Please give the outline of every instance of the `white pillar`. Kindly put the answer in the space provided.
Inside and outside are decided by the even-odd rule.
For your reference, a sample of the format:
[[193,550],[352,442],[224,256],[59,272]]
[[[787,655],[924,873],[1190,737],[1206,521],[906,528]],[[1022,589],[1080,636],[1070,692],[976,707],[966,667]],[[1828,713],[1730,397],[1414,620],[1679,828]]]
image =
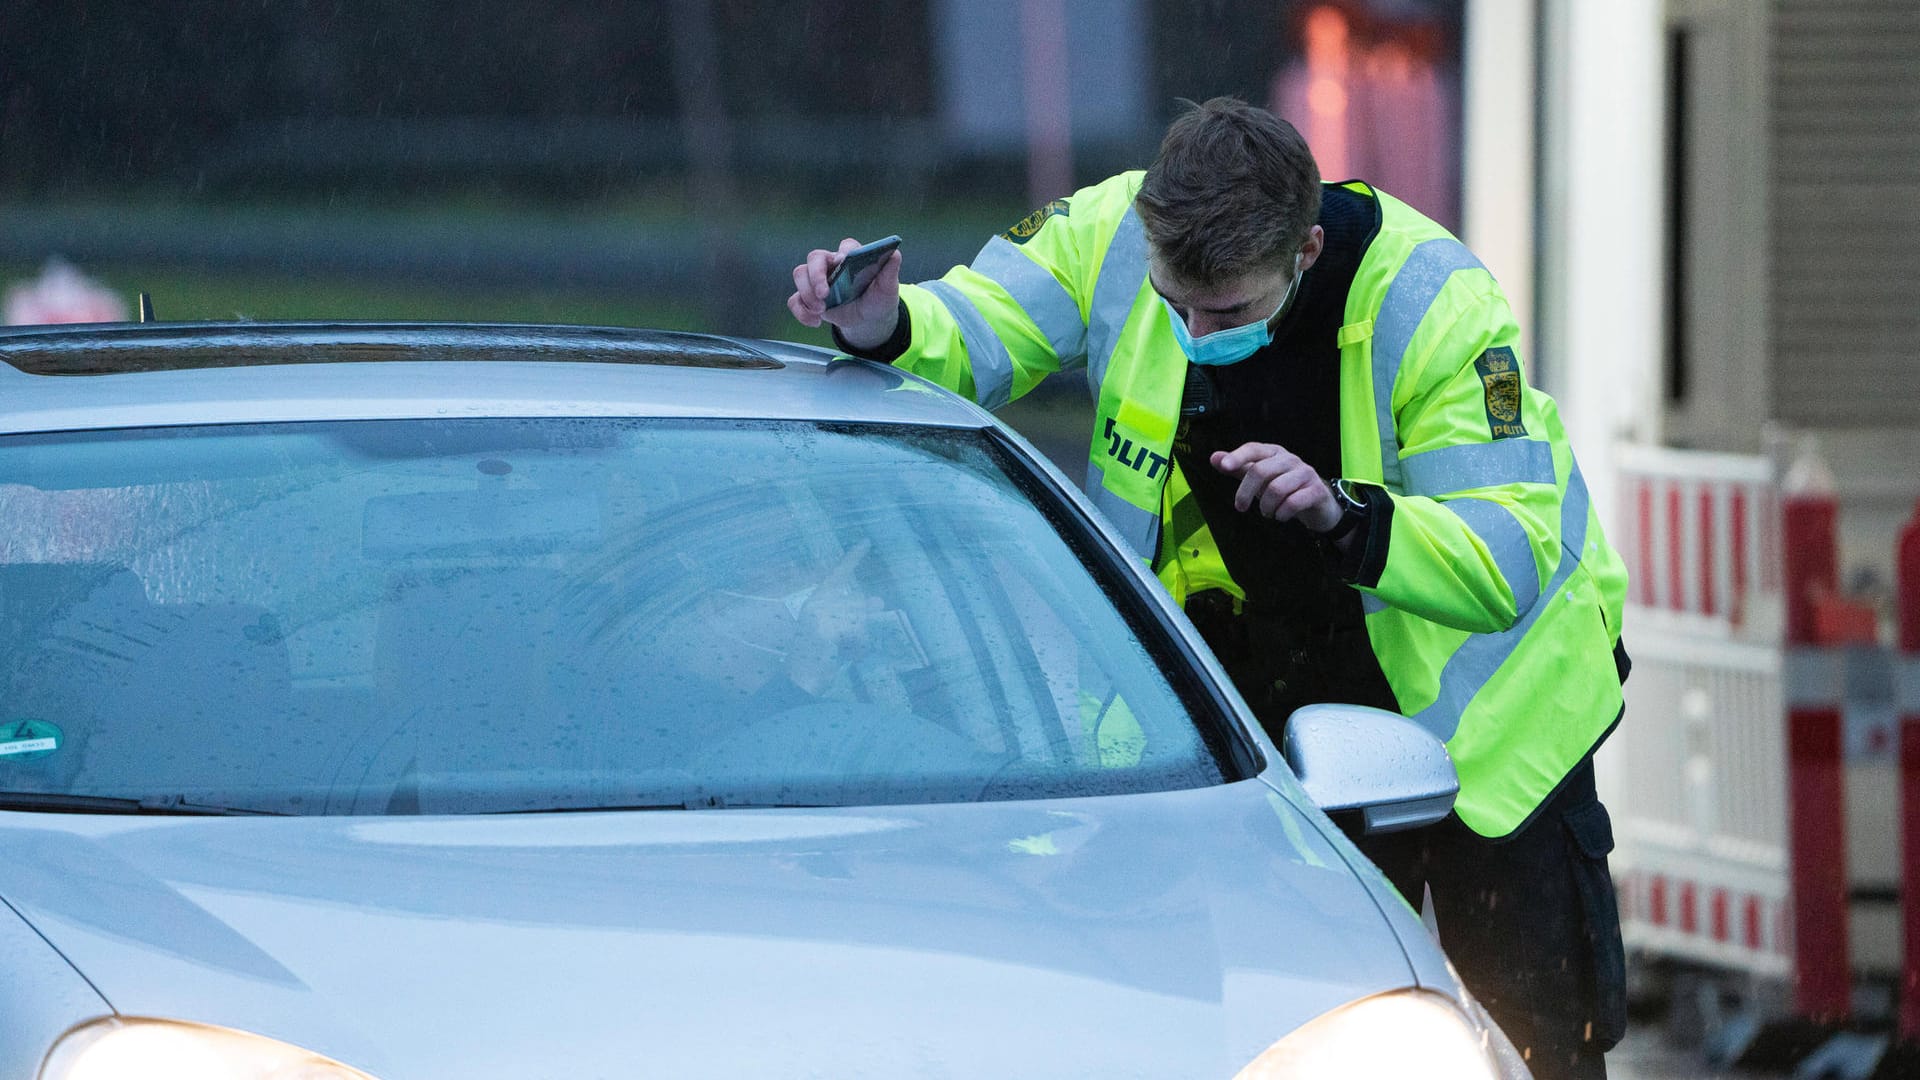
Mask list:
[[1541,199],[1543,208],[1540,278],[1542,335],[1539,348],[1546,357],[1549,389],[1555,394],[1602,520],[1613,525],[1618,511],[1609,461],[1614,440],[1659,443],[1663,407],[1660,380],[1665,301],[1664,166],[1665,41],[1663,0],[1548,0],[1544,5]]
[[1534,324],[1536,155],[1535,105],[1539,90],[1535,70],[1537,0],[1468,0],[1464,29],[1462,238],[1499,281],[1518,318],[1522,335],[1522,354],[1531,366],[1538,329]]

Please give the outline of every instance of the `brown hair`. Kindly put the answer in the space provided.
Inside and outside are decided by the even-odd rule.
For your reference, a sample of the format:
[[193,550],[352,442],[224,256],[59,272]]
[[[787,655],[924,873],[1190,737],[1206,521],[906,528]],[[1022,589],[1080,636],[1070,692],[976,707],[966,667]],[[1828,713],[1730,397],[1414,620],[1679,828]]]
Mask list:
[[1268,111],[1230,97],[1217,97],[1198,105],[1183,100],[1186,110],[1171,123],[1135,201],[1151,248],[1167,268],[1186,282],[1206,289],[1250,272],[1284,266],[1306,240],[1320,213],[1320,172],[1303,138],[1292,125]]

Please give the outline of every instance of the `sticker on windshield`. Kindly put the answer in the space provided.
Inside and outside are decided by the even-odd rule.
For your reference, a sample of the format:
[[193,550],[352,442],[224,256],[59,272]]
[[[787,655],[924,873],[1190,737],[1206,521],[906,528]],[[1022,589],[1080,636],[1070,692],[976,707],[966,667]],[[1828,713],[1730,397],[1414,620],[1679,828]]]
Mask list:
[[0,723],[0,763],[10,764],[34,760],[50,755],[60,749],[62,736],[60,728],[47,721],[27,718]]

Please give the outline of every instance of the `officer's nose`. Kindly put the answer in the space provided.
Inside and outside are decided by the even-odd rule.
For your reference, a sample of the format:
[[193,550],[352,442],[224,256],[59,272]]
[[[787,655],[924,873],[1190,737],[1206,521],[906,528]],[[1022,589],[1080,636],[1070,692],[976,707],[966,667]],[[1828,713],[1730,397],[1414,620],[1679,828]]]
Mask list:
[[1231,328],[1233,324],[1231,320],[1201,311],[1194,311],[1189,313],[1186,320],[1189,333],[1193,337],[1198,338],[1217,331]]

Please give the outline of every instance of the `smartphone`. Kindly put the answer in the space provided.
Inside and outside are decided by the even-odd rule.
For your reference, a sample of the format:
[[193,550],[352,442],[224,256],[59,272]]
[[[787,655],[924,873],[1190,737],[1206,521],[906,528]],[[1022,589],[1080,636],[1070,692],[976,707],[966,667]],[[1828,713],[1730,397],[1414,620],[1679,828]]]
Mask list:
[[896,234],[858,247],[848,252],[829,277],[826,308],[834,308],[855,300],[865,292],[883,261],[901,245],[901,238]]

